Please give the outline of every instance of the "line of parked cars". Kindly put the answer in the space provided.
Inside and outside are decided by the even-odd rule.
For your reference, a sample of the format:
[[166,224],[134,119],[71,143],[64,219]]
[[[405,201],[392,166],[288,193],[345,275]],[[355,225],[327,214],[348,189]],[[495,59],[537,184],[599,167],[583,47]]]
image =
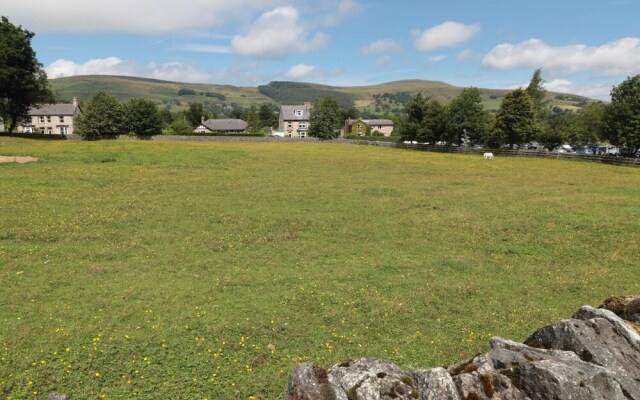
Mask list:
[[[571,145],[565,144],[555,148],[550,151],[557,153],[561,153],[585,155],[614,155],[616,156],[624,153],[624,149],[621,149],[615,146],[608,145],[604,146],[600,146],[592,144],[587,144]],[[523,150],[546,151],[545,147],[535,142],[534,143],[530,143],[512,146],[514,150]],[[512,147],[508,144],[504,144],[499,148],[504,149],[509,149]]]

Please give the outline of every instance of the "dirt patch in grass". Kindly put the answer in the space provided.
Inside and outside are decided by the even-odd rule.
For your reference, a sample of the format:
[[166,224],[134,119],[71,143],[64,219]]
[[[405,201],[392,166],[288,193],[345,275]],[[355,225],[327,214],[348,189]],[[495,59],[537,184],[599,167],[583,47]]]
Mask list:
[[0,156],[0,163],[16,162],[17,163],[22,164],[30,162],[34,162],[38,161],[38,158],[36,158],[28,156],[23,157],[19,156]]

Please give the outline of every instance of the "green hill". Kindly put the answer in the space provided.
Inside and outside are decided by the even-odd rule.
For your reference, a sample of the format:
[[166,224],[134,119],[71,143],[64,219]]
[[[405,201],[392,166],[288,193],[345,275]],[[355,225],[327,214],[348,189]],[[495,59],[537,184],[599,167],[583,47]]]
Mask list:
[[[64,101],[70,101],[75,97],[81,100],[87,100],[98,90],[107,90],[123,101],[136,97],[148,98],[175,110],[186,108],[190,102],[201,102],[214,107],[227,108],[257,106],[266,103],[275,105],[282,104],[300,104],[306,101],[313,102],[324,96],[334,96],[340,105],[344,107],[354,106],[362,111],[373,113],[391,113],[402,109],[417,92],[446,104],[464,89],[443,82],[424,80],[407,80],[367,86],[340,87],[308,83],[278,81],[256,87],[241,87],[226,85],[181,83],[134,77],[93,75],[62,78],[49,80],[57,97]],[[551,106],[574,110],[594,101],[581,96],[549,92],[548,97]],[[479,88],[486,109],[497,110],[504,96],[509,90]]]
[[64,101],[71,101],[75,96],[80,100],[88,100],[96,91],[105,90],[111,92],[119,99],[123,101],[136,97],[148,98],[162,104],[178,107],[185,107],[192,102],[205,102],[225,104],[230,106],[234,104],[244,107],[254,104],[258,105],[264,103],[274,103],[273,100],[261,94],[256,88],[248,87],[238,87],[229,85],[197,84],[165,81],[135,77],[92,75],[61,78],[49,80],[56,96]]

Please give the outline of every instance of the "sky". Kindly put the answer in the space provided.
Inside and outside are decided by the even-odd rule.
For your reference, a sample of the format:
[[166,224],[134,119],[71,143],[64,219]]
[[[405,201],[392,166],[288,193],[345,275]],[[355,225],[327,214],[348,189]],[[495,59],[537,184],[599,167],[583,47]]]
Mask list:
[[95,74],[135,76],[182,82],[258,86],[277,80],[309,82],[340,86],[362,86],[409,79],[436,80],[463,87],[511,89],[527,84],[536,68],[540,68],[548,90],[578,94],[608,101],[611,88],[630,76],[640,74],[640,0],[451,0],[445,1],[415,0],[111,0],[98,2],[94,0],[0,0],[0,14],[8,17],[11,22],[35,33],[32,46],[50,78]]

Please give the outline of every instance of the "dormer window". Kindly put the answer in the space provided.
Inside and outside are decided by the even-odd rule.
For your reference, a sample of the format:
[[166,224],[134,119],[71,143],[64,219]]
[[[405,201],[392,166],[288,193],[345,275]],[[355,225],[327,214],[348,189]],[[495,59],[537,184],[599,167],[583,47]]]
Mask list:
[[303,114],[303,110],[297,109],[298,110],[294,110],[296,111],[294,112],[296,116],[301,117]]

